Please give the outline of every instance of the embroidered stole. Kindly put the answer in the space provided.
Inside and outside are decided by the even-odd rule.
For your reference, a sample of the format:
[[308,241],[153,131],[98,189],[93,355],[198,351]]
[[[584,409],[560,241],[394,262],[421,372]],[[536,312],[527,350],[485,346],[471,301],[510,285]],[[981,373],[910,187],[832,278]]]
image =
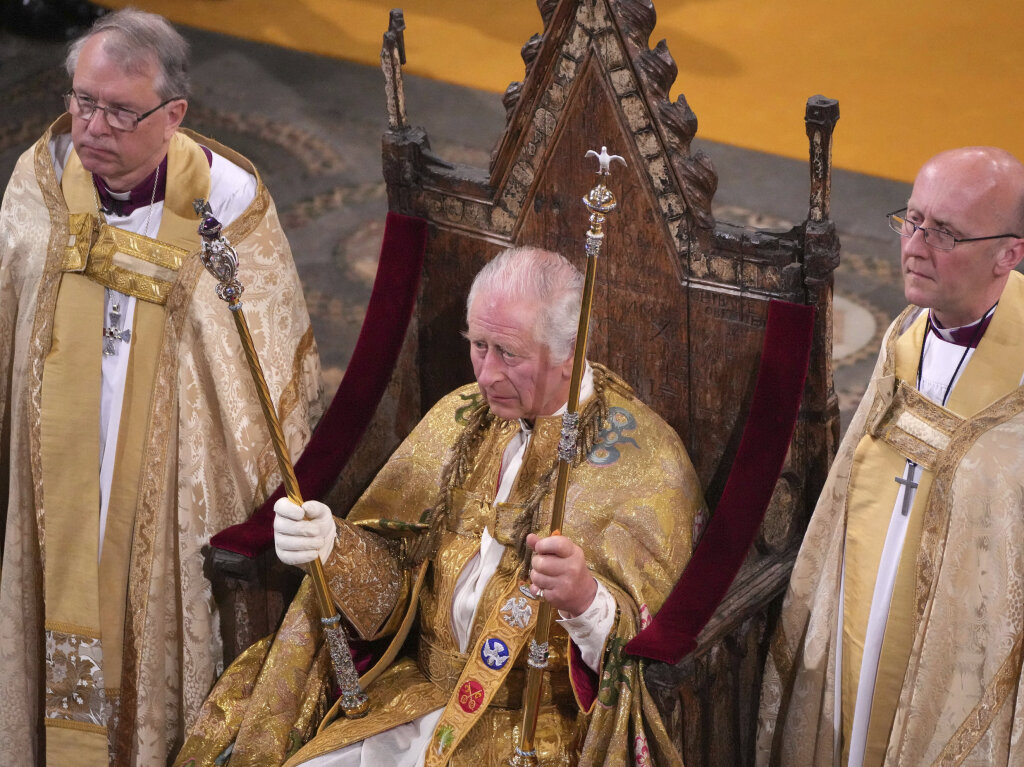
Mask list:
[[520,588],[522,582],[514,578],[509,583],[487,618],[482,631],[472,650],[432,736],[425,756],[424,767],[434,767],[447,764],[458,746],[485,711],[514,665],[520,652],[533,635],[537,619],[539,601],[524,595]]
[[[108,726],[112,732],[116,721],[122,668],[123,640],[131,546],[144,440],[148,427],[151,397],[164,324],[165,303],[185,257],[198,248],[197,217],[190,206],[194,197],[208,197],[210,184],[209,164],[199,145],[178,133],[169,146],[167,191],[157,240],[112,227],[99,220],[92,178],[73,151],[60,183],[68,208],[70,229],[54,316],[52,344],[43,371],[40,426],[43,500],[46,672],[45,712],[47,764],[108,765]],[[98,558],[99,530],[99,415],[104,288],[109,287],[140,299],[136,307],[128,367],[102,558]]]
[[883,640],[872,704],[864,766],[882,764],[919,620],[925,607],[920,596],[928,594],[928,583],[918,583],[918,558],[925,512],[929,499],[935,465],[950,446],[951,436],[973,415],[1020,385],[1021,363],[1009,349],[1016,346],[1015,336],[1024,321],[1024,281],[1011,276],[1002,301],[944,408],[924,397],[915,388],[918,362],[927,324],[927,312],[922,312],[904,334],[891,340],[886,379],[879,381],[878,393],[868,415],[866,431],[854,454],[847,504],[845,598],[843,618],[842,695],[843,759],[847,757],[869,613],[880,560],[899,488],[894,477],[902,476],[908,457],[922,467],[900,559]]

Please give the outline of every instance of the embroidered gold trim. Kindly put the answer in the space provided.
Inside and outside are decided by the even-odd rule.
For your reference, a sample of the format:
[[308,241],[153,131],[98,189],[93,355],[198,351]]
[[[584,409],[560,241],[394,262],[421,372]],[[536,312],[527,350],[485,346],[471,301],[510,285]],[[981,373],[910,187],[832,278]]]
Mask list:
[[384,626],[396,611],[404,613],[405,601],[411,588],[409,571],[398,569],[394,553],[377,537],[342,520],[336,520],[337,536],[333,549],[323,568],[333,598],[360,638],[368,640],[376,638]]
[[51,225],[46,260],[40,279],[29,350],[29,411],[28,415],[30,458],[41,568],[45,568],[46,550],[45,543],[44,512],[45,502],[42,483],[41,426],[41,383],[46,355],[52,342],[54,311],[60,282],[62,261],[70,236],[67,227],[68,213],[56,176],[49,151],[49,141],[52,134],[70,131],[70,115],[64,115],[52,124],[49,130],[36,143],[34,153],[34,168],[44,202],[50,214]]
[[91,628],[69,623],[58,621],[50,621],[48,620],[44,622],[44,629],[49,631],[85,637],[96,640],[100,639],[99,631],[95,628]]
[[[521,649],[526,648],[535,630],[538,614],[537,603],[520,594],[518,581],[512,580],[490,611],[483,631],[473,644],[468,655],[460,655],[461,669],[440,719],[435,726],[425,758],[424,765],[447,765],[461,742],[500,694],[507,695],[513,686],[508,683],[515,670],[513,664]],[[483,658],[483,645],[490,638],[496,639],[504,644],[507,651],[506,662],[494,669]]]
[[107,728],[103,726],[71,720],[50,718],[46,717],[43,724],[48,727],[56,727],[87,732],[98,733],[107,733]]
[[[421,635],[418,656],[418,665],[428,679],[450,695],[454,692],[458,681],[470,657],[470,653],[460,653],[446,649],[439,643],[435,644]],[[560,700],[562,694],[572,695],[572,688],[567,674],[561,673],[567,666],[566,657],[562,652],[550,652],[549,665],[542,675],[542,704],[551,703],[553,686]],[[500,689],[496,691],[490,705],[495,707],[516,710],[521,708],[527,669],[515,665],[507,674]]]
[[157,530],[162,518],[171,436],[178,426],[171,421],[177,409],[176,398],[178,367],[177,360],[179,343],[193,289],[204,268],[198,258],[187,260],[179,272],[178,281],[167,297],[164,331],[153,384],[155,391],[168,392],[167,397],[154,397],[150,410],[149,429],[142,462],[148,469],[141,475],[128,582],[128,602],[123,649],[122,688],[125,692],[114,747],[116,754],[130,753],[138,702],[137,695],[132,692],[139,689],[140,655],[147,616],[154,555],[153,542],[159,539]]
[[[85,275],[97,283],[142,300],[164,305],[181,266],[188,254],[185,250],[153,239],[104,224],[99,225],[98,230],[85,231],[90,222],[95,227],[95,216],[84,214],[85,221],[79,220],[83,217],[75,213],[68,224],[76,230],[71,236],[73,241],[64,254],[64,268],[69,271],[83,271],[83,257]],[[90,244],[94,234],[95,242]]]
[[[130,753],[138,702],[134,691],[139,689],[140,653],[149,605],[148,599],[154,558],[153,541],[157,540],[157,527],[161,521],[171,438],[177,425],[171,423],[176,410],[176,396],[155,397],[151,408],[150,427],[142,463],[151,469],[143,474],[140,486],[129,578],[128,605],[124,645],[124,668],[121,687],[125,692],[114,745],[115,753]],[[154,387],[158,391],[175,392],[177,388],[177,352],[192,296],[200,276],[206,272],[199,258],[187,258],[179,271],[177,281],[167,296],[166,307],[167,314]],[[237,220],[225,228],[224,235],[234,242],[241,242],[260,224],[270,207],[269,193],[260,181],[255,200]],[[228,157],[223,145],[185,129],[185,135]],[[252,169],[251,164],[243,161],[243,166]]]
[[934,468],[934,476],[924,516],[921,542],[918,556],[915,601],[915,624],[914,635],[916,636],[935,583],[935,576],[943,557],[950,510],[949,496],[955,470],[967,452],[984,433],[1024,411],[1024,386],[984,409],[973,418],[962,422],[961,426],[952,434],[949,447],[940,457]]
[[85,269],[89,259],[89,252],[99,225],[98,218],[94,214],[86,213],[69,214],[69,224],[68,244],[64,254],[63,271],[80,272]]
[[[145,236],[107,225],[101,225],[97,242],[92,251],[103,257],[113,257],[118,253],[125,254],[141,261],[177,273],[188,254],[184,249]],[[173,278],[173,273],[169,277]]]
[[1021,653],[1024,642],[1024,635],[1018,634],[1013,647],[975,706],[967,716],[945,746],[939,756],[933,763],[933,767],[952,765],[960,765],[979,741],[1005,702],[1010,693],[1015,690],[1018,680],[1018,673],[1021,666]]
[[[914,461],[928,470],[933,470],[942,452],[949,447],[952,434],[964,423],[964,419],[930,401],[904,382],[899,380],[894,394],[888,401],[885,411],[877,412],[872,434],[882,439],[904,456]],[[875,404],[880,407],[885,398],[876,397]]]
[[[934,477],[924,513],[923,526],[916,565],[915,588],[915,617],[913,634],[915,641],[898,706],[902,708],[912,705],[911,697],[915,686],[920,659],[918,648],[921,639],[920,628],[937,582],[937,573],[943,559],[951,509],[950,496],[955,470],[967,452],[983,434],[1024,411],[1024,386],[1018,388],[981,411],[969,420],[965,420],[951,436],[949,447],[939,457],[934,468]],[[992,713],[983,720],[969,718],[962,726],[965,732],[956,734],[962,743],[971,738],[980,738],[989,725],[995,713],[1016,686],[999,684],[1002,668],[985,693],[992,689],[993,699],[990,705],[984,695],[979,705]],[[903,728],[897,753],[902,751],[907,729]]]

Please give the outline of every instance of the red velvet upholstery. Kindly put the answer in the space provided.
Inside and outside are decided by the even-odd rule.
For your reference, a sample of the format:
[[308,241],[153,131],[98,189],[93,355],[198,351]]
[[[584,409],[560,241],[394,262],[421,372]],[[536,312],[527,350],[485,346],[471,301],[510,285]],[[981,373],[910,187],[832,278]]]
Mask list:
[[696,638],[719,605],[740,568],[757,533],[779,477],[795,427],[807,373],[813,333],[814,307],[774,300],[770,302],[760,367],[749,413],[738,450],[719,503],[685,571],[653,621],[626,645],[627,653],[675,664],[696,647]]
[[599,688],[599,680],[597,674],[590,669],[584,662],[580,651],[576,643],[570,640],[569,645],[571,657],[570,670],[573,685],[580,708],[585,712],[590,711],[596,699]]
[[[389,381],[405,337],[416,299],[426,243],[427,225],[424,220],[388,212],[377,273],[367,311],[355,348],[339,388],[301,457],[295,464],[296,476],[304,498],[321,498],[328,492],[347,463],[370,421]],[[226,528],[212,537],[211,545],[253,558],[273,543],[273,505],[285,492],[280,486],[246,522]]]

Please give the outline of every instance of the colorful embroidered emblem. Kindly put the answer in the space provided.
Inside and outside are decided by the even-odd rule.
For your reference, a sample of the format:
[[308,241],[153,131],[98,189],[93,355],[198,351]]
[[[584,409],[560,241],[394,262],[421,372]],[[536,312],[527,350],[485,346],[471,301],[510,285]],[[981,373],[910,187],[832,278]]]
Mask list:
[[504,621],[511,627],[520,629],[525,628],[528,624],[532,614],[532,607],[529,606],[525,597],[510,597],[500,611],[502,612]]
[[636,418],[628,411],[620,407],[611,407],[608,412],[608,416],[587,457],[590,463],[597,466],[609,465],[615,463],[620,455],[619,445],[630,444],[639,449],[637,442],[631,437],[623,436],[623,432],[635,430],[637,426]]
[[508,646],[500,639],[496,637],[492,637],[484,641],[481,650],[481,656],[486,666],[493,670],[499,670],[507,663],[510,657],[510,652]]
[[483,394],[479,390],[471,394],[460,394],[459,399],[466,404],[456,409],[455,416],[456,423],[467,424],[469,419],[469,414],[475,409],[479,407],[483,404]]
[[465,682],[460,688],[458,694],[458,702],[460,707],[467,713],[473,713],[483,704],[484,696],[484,688],[480,683],[471,679]]
[[434,747],[437,755],[442,755],[451,747],[455,740],[455,729],[450,725],[446,724],[438,728],[434,738]]

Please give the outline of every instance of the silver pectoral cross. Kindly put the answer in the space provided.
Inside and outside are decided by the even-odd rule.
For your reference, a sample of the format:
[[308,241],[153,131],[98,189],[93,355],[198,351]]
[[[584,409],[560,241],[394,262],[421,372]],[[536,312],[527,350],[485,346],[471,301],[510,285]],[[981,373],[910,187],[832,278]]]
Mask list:
[[918,465],[914,462],[908,460],[909,478],[897,477],[894,478],[897,483],[904,486],[904,492],[901,513],[904,517],[908,515],[913,501],[913,491],[917,489],[919,484],[915,479],[915,471]]
[[131,329],[122,329],[123,319],[119,303],[112,304],[108,319],[109,325],[103,328],[103,354],[106,356],[112,356],[118,353],[117,341],[128,343],[131,337]]

